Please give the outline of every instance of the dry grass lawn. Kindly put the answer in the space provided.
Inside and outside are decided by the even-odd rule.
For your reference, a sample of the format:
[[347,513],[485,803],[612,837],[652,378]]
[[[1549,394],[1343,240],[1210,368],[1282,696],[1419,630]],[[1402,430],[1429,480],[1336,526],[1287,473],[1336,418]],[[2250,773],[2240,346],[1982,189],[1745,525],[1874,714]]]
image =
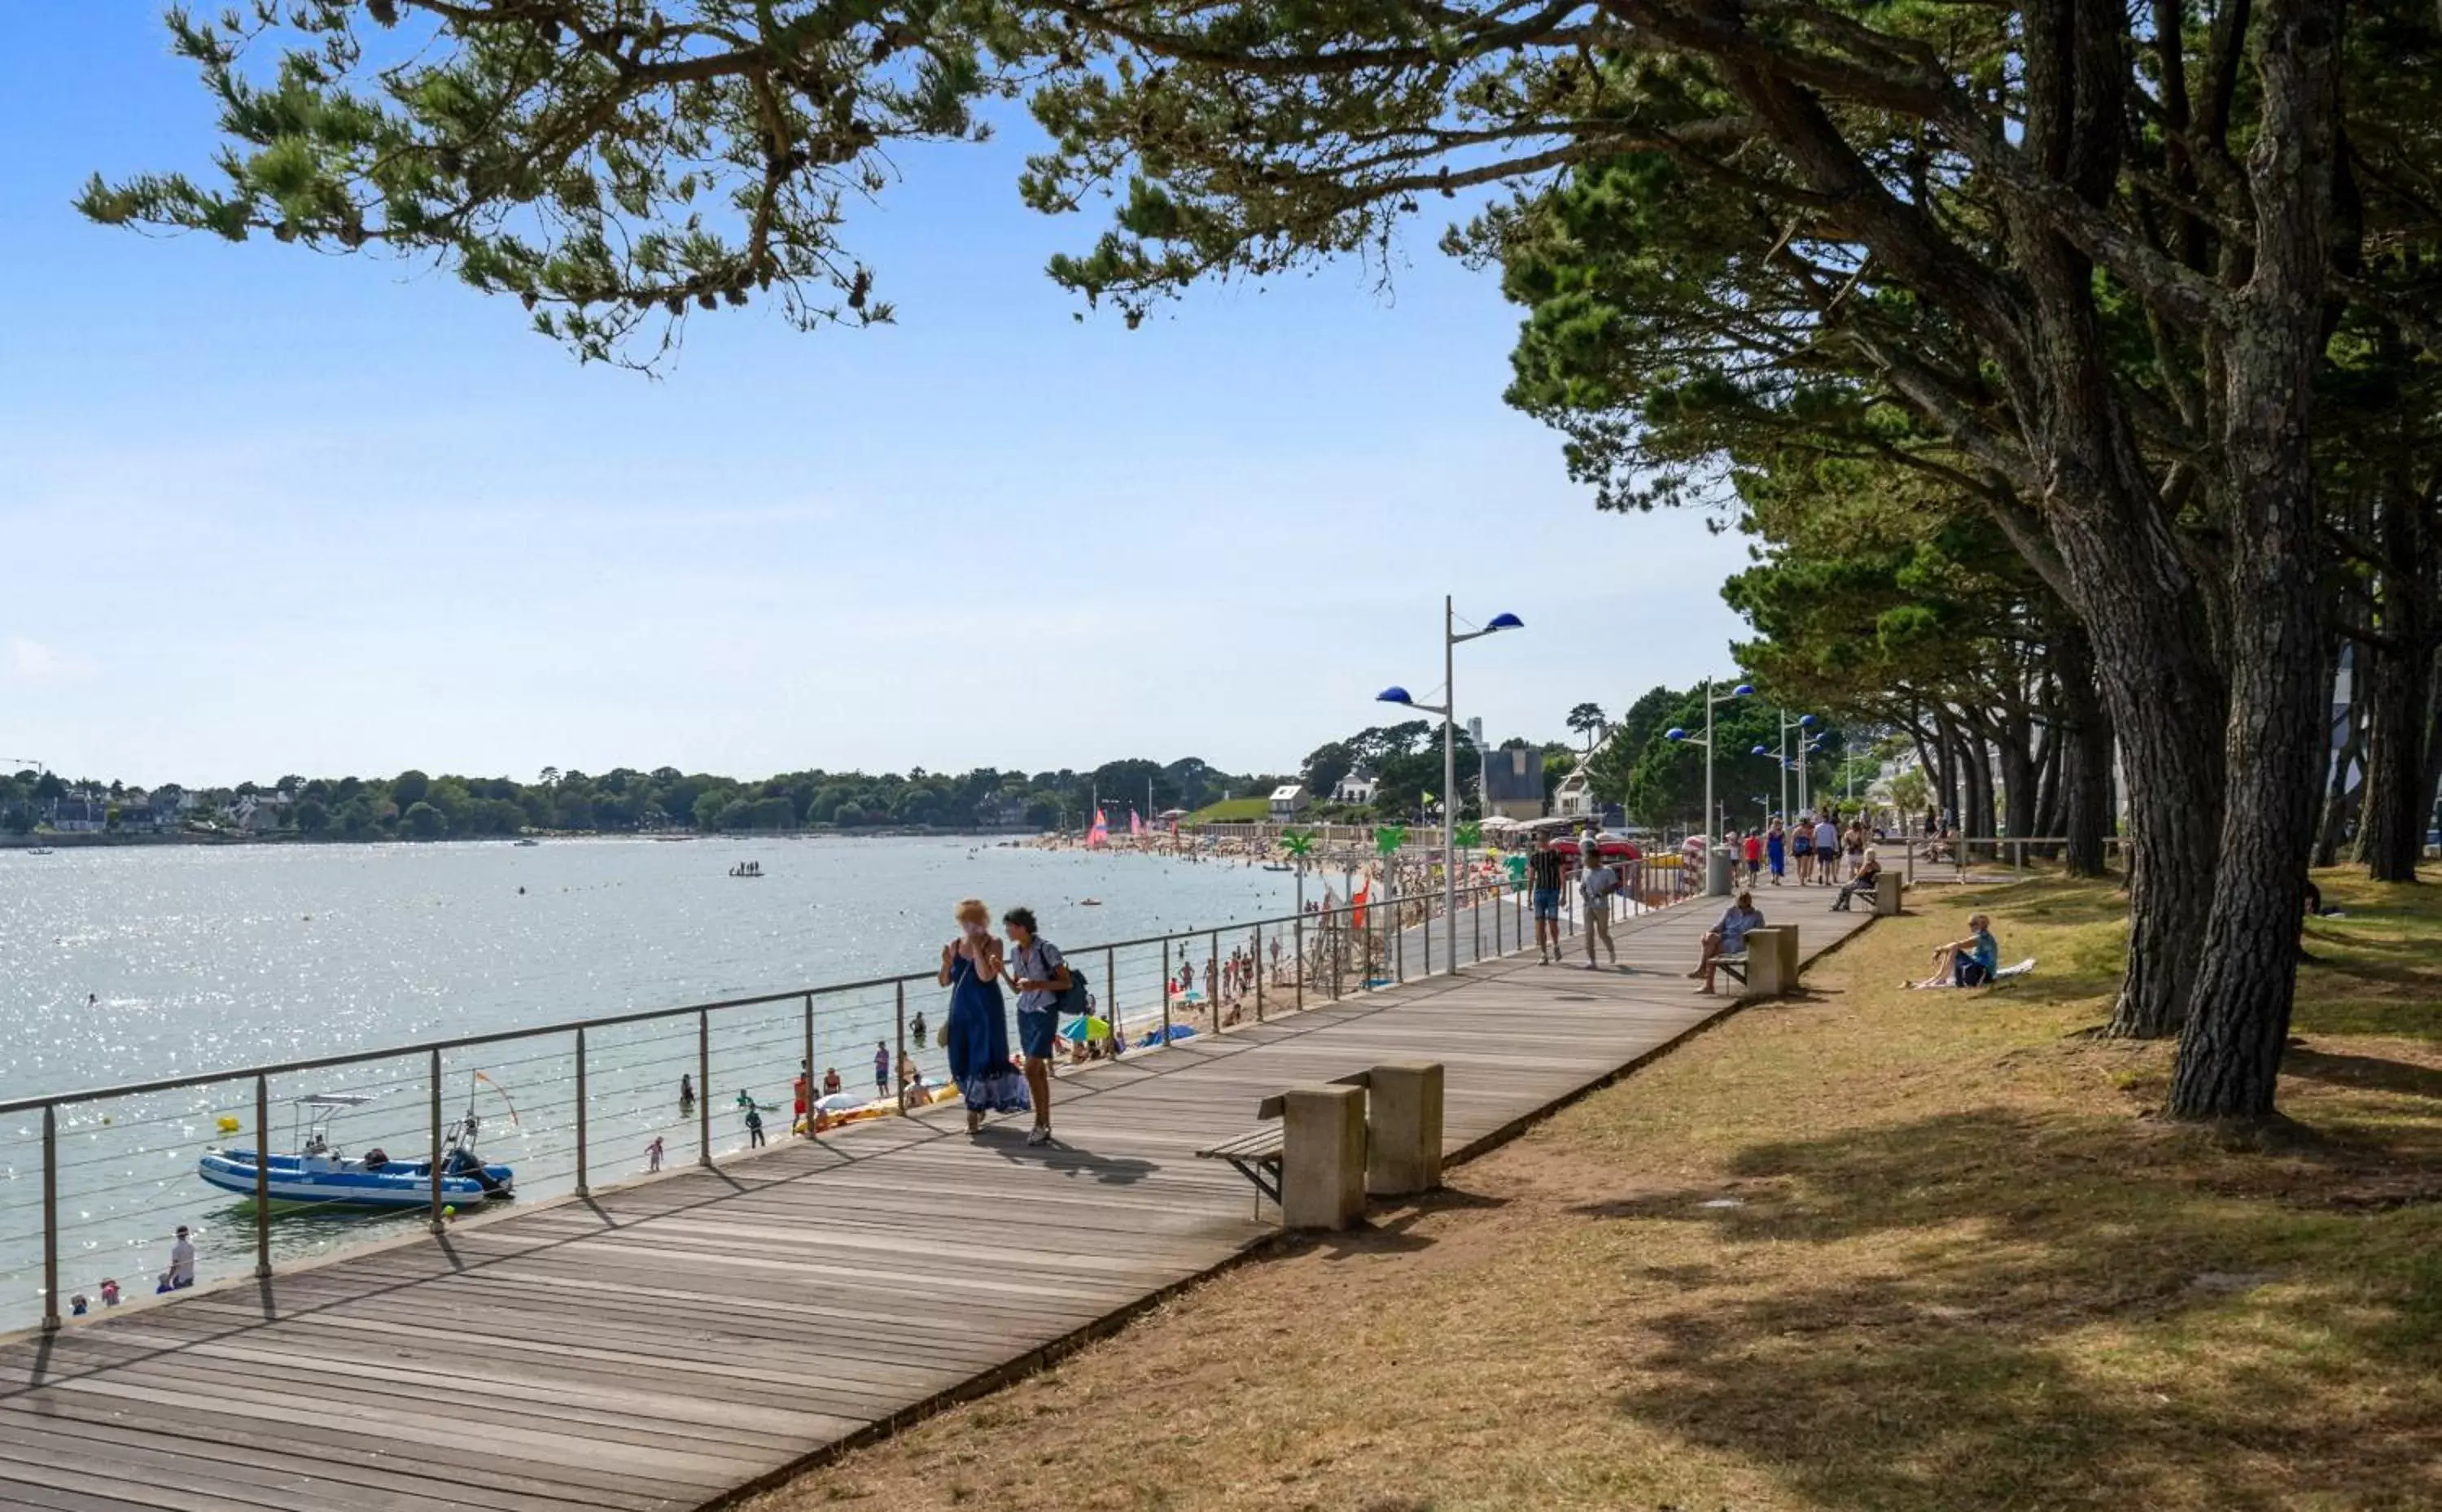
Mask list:
[[[1359,1232],[1237,1268],[1044,1374],[821,1469],[754,1503],[762,1512],[867,1503],[895,1509],[1664,1509],[1933,1508],[2298,1509],[2442,1508],[2442,899],[2325,876],[2326,898],[2353,917],[2315,923],[2284,1102],[2311,1137],[2274,1156],[2229,1150],[2146,1116],[2166,1079],[2168,1048],[2092,1040],[2116,965],[2122,908],[2105,888],[2050,882],[1973,895],[1919,894],[1925,916],[1883,921],[1810,973],[1807,998],[1748,1011],[1452,1176],[1451,1191]],[[1983,994],[1896,992],[1975,901],[1994,908],[2006,957],[2040,956],[2036,977]]]

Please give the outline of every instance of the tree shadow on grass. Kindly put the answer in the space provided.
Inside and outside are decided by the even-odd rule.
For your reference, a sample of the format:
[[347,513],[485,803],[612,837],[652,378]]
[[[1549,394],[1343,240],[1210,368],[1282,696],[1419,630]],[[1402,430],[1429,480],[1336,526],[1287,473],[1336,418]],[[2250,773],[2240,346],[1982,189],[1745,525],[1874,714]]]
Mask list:
[[2178,1131],[2134,1130],[2125,1120],[2043,1120],[2004,1110],[1979,1110],[1748,1149],[1732,1163],[1733,1186],[1640,1195],[1579,1209],[1590,1216],[1704,1225],[1722,1242],[1722,1280],[1689,1266],[1686,1285],[1643,1326],[1636,1382],[1616,1398],[1620,1412],[1669,1433],[1768,1466],[1818,1505],[1906,1511],[2010,1506],[2262,1508],[2442,1505],[2442,1391],[2431,1368],[2442,1341],[2442,1305],[2433,1302],[2432,1212],[2355,1215],[2243,1188],[2235,1172],[2278,1164],[2302,1191],[2367,1154],[2346,1148],[2238,1161]]

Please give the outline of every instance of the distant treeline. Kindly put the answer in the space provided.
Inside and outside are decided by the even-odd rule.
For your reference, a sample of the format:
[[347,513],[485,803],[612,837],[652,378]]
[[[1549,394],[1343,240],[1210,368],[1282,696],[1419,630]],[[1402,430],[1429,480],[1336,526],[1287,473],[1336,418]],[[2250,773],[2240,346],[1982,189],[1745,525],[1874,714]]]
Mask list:
[[625,767],[599,774],[546,768],[533,781],[407,771],[386,777],[283,775],[274,783],[191,790],[170,785],[151,790],[26,771],[0,777],[0,823],[19,832],[48,824],[62,811],[103,811],[109,828],[133,827],[174,811],[178,824],[334,839],[435,838],[514,834],[526,829],[611,832],[680,829],[736,831],[916,826],[941,828],[1077,827],[1087,821],[1096,792],[1115,819],[1132,809],[1196,809],[1226,796],[1261,792],[1288,778],[1224,773],[1196,757],[1169,762],[1118,760],[1089,771],[1026,772],[981,768],[959,774],[804,771],[752,781],[665,767],[644,771]]

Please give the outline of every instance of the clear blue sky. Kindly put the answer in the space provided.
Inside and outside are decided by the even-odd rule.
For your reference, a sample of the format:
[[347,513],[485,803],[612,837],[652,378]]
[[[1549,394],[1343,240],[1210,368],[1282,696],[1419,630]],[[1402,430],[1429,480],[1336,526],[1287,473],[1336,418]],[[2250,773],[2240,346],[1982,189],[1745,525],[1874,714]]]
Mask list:
[[901,314],[896,327],[799,336],[751,310],[700,319],[665,380],[583,366],[524,329],[522,314],[426,268],[191,237],[163,241],[86,226],[67,207],[86,173],[208,164],[210,104],[165,47],[153,0],[62,0],[16,8],[0,69],[0,216],[14,307],[0,337],[0,517],[14,562],[0,607],[0,757],[38,757],[71,774],[200,782],[423,768],[530,775],[537,768],[675,765],[752,774],[778,769],[1082,765],[1133,754],[1271,771],[1386,713],[1369,701],[1382,684],[1438,685],[1440,595],[1480,617],[1511,609],[1530,628],[1461,650],[1461,705],[1495,732],[1559,736],[1566,708],[1588,698],[1615,712],[1644,688],[1723,668],[1737,626],[1716,592],[1744,550],[1694,517],[1606,517],[1564,476],[1557,436],[1500,403],[1517,312],[1431,246],[1440,223],[1419,223],[1388,295],[1353,264],[1271,289],[1210,287],[1131,333],[1113,316],[1087,318],[1039,271],[1051,250],[1083,247],[1092,228],[1026,212],[1012,185],[1027,138],[906,158],[904,179],[849,230]]

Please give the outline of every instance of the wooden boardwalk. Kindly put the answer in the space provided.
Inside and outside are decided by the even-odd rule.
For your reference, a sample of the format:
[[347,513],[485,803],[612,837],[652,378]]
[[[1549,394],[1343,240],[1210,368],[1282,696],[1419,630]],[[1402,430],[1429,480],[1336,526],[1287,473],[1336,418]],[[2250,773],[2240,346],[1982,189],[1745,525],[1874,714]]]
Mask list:
[[[1394,1059],[1446,1064],[1449,1149],[1468,1153],[1694,1029],[1732,1000],[1697,995],[1682,975],[1715,909],[1695,904],[1614,926],[1626,973],[1540,967],[1518,956],[1062,1078],[1055,1094],[1059,1145],[1025,1147],[1023,1120],[1004,1120],[970,1141],[956,1109],[784,1143],[712,1171],[692,1170],[389,1245],[262,1283],[241,1282],[0,1342],[0,1507],[72,1512],[399,1509],[666,1509],[714,1504],[940,1398],[997,1379],[1232,1258],[1277,1230],[1238,1175],[1193,1151],[1248,1127],[1261,1097]],[[1769,896],[1811,956],[1866,922],[1812,893]]]

